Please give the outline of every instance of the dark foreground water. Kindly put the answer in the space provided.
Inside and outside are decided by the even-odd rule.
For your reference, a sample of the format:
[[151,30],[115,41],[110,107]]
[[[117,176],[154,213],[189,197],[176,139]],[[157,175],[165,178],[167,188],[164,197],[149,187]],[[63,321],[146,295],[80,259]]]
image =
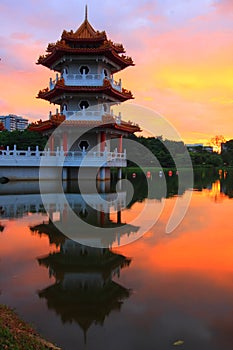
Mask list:
[[[141,238],[129,245],[107,249],[87,248],[72,241],[60,232],[48,218],[38,192],[38,183],[10,183],[0,185],[0,302],[15,308],[22,318],[33,325],[44,337],[60,346],[65,350],[82,349],[157,349],[169,350],[173,348],[193,350],[233,350],[233,177],[231,173],[219,175],[210,171],[200,171],[195,175],[195,183],[190,207],[184,219],[175,231],[170,234],[165,234],[165,227],[177,197],[177,183],[175,175],[168,179],[168,191],[166,200],[160,193],[158,175],[152,173],[152,182],[155,190],[148,199],[143,179],[137,174],[136,178],[128,174],[135,189],[134,196],[123,210],[124,205],[127,201],[127,192],[122,189],[120,196],[121,207],[116,209],[109,207],[109,215],[100,215],[84,204],[75,184],[64,185],[68,201],[72,204],[72,208],[79,217],[103,227],[110,226],[115,229],[116,242],[128,235],[137,234],[138,227],[130,226],[130,232],[121,231],[120,236],[118,230],[122,223],[128,222],[139,213],[148,202],[156,208],[163,202],[165,206],[156,224]],[[61,208],[58,202],[48,201],[48,210],[52,218],[58,222],[67,219],[66,207]],[[102,196],[110,203],[114,194],[112,188],[106,187]],[[86,191],[94,206],[98,205],[98,197]],[[48,192],[55,192],[54,184],[48,184]],[[192,190],[183,188],[183,197]],[[142,220],[148,220],[149,212]]]

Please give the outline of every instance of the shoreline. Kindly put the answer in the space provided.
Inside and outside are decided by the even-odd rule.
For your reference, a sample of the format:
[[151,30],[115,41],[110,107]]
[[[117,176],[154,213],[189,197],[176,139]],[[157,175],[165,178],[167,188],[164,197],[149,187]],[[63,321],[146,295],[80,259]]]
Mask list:
[[9,307],[5,305],[0,304],[0,349],[29,350],[62,350],[62,349],[42,338],[31,326],[21,319],[19,317],[15,311]]

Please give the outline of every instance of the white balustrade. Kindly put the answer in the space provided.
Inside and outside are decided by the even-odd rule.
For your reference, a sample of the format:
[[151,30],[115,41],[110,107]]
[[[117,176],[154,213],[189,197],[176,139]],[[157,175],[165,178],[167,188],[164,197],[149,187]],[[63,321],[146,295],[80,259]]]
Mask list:
[[[102,117],[105,115],[109,115],[110,114],[115,120],[116,124],[120,125],[121,123],[122,116],[120,111],[118,115],[114,115],[113,110],[110,111],[110,113],[105,112],[103,107],[101,104],[101,107],[95,109],[91,108],[83,109],[79,111],[69,111],[68,112],[66,108],[63,109],[62,114],[65,115],[67,120],[71,120],[90,121],[102,121]],[[51,114],[49,116],[51,119]]]
[[57,82],[60,78],[63,78],[64,80],[65,85],[70,86],[104,86],[104,80],[107,79],[111,84],[113,88],[121,92],[122,90],[122,83],[120,78],[119,82],[115,81],[112,77],[108,77],[103,74],[70,74],[63,72],[63,74],[59,77],[57,73],[56,78],[57,79],[53,80],[50,77],[49,86],[51,91],[55,86]]
[[63,73],[63,77],[66,85],[76,85],[74,86],[90,85],[92,86],[99,85],[101,81],[102,84],[102,78],[101,74],[69,74]]
[[82,151],[69,151],[65,152],[62,147],[57,149],[56,151],[50,151],[50,149],[42,151],[39,150],[38,146],[36,146],[36,150],[31,150],[30,147],[26,150],[18,150],[15,145],[13,150],[10,150],[8,146],[6,150],[0,150],[0,166],[17,166],[21,167],[28,166],[36,167],[43,166],[51,166],[49,167],[58,166],[72,167],[79,166],[119,166],[126,167],[126,150],[124,153],[120,153],[116,150],[113,152],[109,152],[106,148],[103,152],[95,151],[85,151],[85,149]]
[[62,77],[58,75],[58,72],[56,75],[56,79],[52,80],[52,78],[50,78],[49,84],[50,90],[52,90],[58,81],[58,80]]
[[66,119],[71,120],[88,120],[86,121],[92,120],[101,121],[104,114],[104,109],[102,105],[98,108],[94,108],[96,109],[91,108],[83,109],[79,111],[68,111],[65,109],[64,108],[62,112],[66,117]]
[[121,123],[121,112],[119,112],[118,116],[114,116],[116,124],[120,125]]
[[112,78],[107,79],[109,80],[113,88],[121,92],[122,90],[122,83],[120,78],[118,83],[117,81],[116,81]]

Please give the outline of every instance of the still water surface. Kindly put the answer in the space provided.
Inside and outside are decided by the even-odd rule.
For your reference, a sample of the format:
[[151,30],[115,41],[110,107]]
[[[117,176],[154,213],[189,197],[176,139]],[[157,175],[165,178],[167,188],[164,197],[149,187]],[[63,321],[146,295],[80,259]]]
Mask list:
[[[187,214],[177,229],[169,235],[165,233],[165,227],[177,197],[177,182],[175,176],[168,178],[168,191],[166,200],[160,196],[158,175],[153,174],[152,179],[155,191],[151,198],[147,198],[144,180],[138,175],[134,180],[129,172],[128,177],[134,186],[135,191],[132,199],[125,209],[111,210],[109,215],[100,216],[84,205],[75,184],[64,185],[68,198],[72,203],[74,211],[86,221],[90,220],[102,226],[111,224],[116,229],[116,241],[119,241],[118,229],[121,224],[129,221],[140,212],[147,201],[153,202],[155,207],[164,200],[165,206],[156,224],[141,238],[131,244],[109,250],[105,249],[87,248],[74,242],[58,231],[49,219],[41,202],[37,183],[9,183],[0,185],[0,302],[15,308],[22,318],[33,325],[42,335],[65,350],[82,349],[161,349],[168,350],[174,348],[194,350],[232,350],[233,343],[233,176],[229,173],[221,177],[211,171],[201,171],[195,175],[194,189],[183,189],[183,197],[188,190],[193,192],[191,203]],[[54,220],[64,220],[66,212],[54,203],[49,203],[50,213]],[[110,201],[113,194],[113,188],[105,188],[106,199]],[[129,234],[134,235],[138,227],[131,227],[131,232],[123,232],[122,236]],[[121,202],[128,197],[123,188],[121,195]],[[181,339],[183,344],[176,346],[172,344]],[[55,191],[52,184],[48,184],[48,189]],[[97,200],[93,194],[92,201]]]

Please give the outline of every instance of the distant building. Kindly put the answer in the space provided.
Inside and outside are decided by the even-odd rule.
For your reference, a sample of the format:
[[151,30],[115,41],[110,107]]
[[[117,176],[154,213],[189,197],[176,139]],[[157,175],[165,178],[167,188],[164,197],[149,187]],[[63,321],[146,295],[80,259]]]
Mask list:
[[11,114],[10,114],[6,116],[0,116],[0,121],[4,126],[5,129],[9,131],[19,130],[22,131],[28,127],[28,119],[24,118],[23,117]]
[[186,144],[187,149],[192,152],[195,152],[206,151],[210,153],[214,152],[213,151],[213,147],[211,146],[205,146],[202,144]]
[[192,152],[197,152],[203,149],[203,144],[186,144],[187,149]]
[[213,146],[203,146],[203,150],[208,152],[211,153],[213,152]]

